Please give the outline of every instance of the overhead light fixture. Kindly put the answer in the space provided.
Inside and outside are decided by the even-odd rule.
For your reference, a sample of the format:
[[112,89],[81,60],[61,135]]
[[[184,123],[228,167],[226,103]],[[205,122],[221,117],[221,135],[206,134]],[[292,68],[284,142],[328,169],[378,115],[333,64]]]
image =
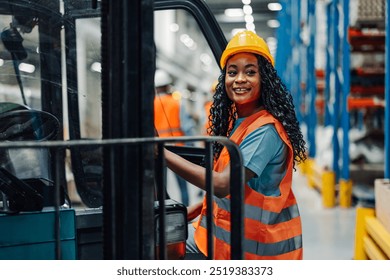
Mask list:
[[246,25],[246,29],[254,32],[255,31],[255,27],[254,23],[247,23]]
[[20,63],[19,66],[19,70],[23,72],[30,73],[30,74],[34,72],[35,70],[35,66],[31,64],[25,63]]
[[101,72],[101,63],[99,62],[94,62],[92,63],[90,68],[92,72],[102,73]]
[[203,53],[200,55],[200,59],[203,64],[207,65],[211,65],[213,60],[212,59],[207,53]]
[[279,3],[268,3],[268,9],[271,11],[281,11],[282,9],[282,5]]
[[231,9],[225,9],[224,14],[228,17],[240,17],[244,16],[244,12],[243,9],[239,8],[233,8]]
[[181,92],[177,91],[174,91],[172,94],[172,98],[175,100],[179,100],[183,97],[182,96]]
[[187,47],[192,50],[196,50],[197,46],[197,45],[193,39],[187,34],[182,34],[180,37],[180,41]]
[[253,23],[254,21],[254,17],[251,15],[245,15],[245,22],[248,23]]
[[234,37],[237,33],[246,30],[243,28],[234,28],[236,29],[232,29],[231,33],[231,37]]
[[233,15],[237,17],[240,16],[240,17],[244,17],[245,24],[245,28],[239,29],[233,29],[231,32],[233,37],[237,32],[238,32],[246,29],[255,32],[255,27],[253,13],[253,9],[251,5],[251,0],[242,0],[243,5],[243,9],[226,9],[225,11],[225,15],[227,16],[231,16]]
[[243,11],[245,15],[251,15],[253,12],[253,10],[251,6],[249,5],[244,5],[243,7]]
[[266,40],[268,46],[270,50],[272,56],[275,56],[277,48],[277,42],[278,42],[276,38],[274,37],[268,37]]
[[172,32],[178,32],[179,30],[179,25],[176,23],[171,23],[169,27],[169,30]]
[[273,20],[269,20],[268,19],[267,24],[270,28],[276,28],[280,27],[280,24],[278,20],[272,19]]

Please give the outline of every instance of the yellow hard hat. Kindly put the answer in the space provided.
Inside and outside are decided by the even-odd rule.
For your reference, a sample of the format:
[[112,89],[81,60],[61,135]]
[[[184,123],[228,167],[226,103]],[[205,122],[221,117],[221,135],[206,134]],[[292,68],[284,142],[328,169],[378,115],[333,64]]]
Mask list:
[[243,31],[239,32],[231,39],[223,53],[220,60],[220,65],[222,69],[224,68],[228,59],[232,56],[238,53],[247,52],[253,53],[261,55],[267,59],[274,66],[274,60],[264,39],[260,37],[255,33],[248,30]]

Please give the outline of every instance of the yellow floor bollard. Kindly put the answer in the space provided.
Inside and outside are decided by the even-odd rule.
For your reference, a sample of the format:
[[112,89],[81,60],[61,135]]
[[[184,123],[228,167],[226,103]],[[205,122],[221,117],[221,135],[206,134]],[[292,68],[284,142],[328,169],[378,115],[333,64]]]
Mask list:
[[341,179],[340,182],[339,203],[340,207],[347,208],[351,207],[352,201],[352,182],[351,180],[347,180]]
[[306,160],[307,162],[306,171],[308,182],[308,184],[310,188],[314,188],[315,186],[315,182],[313,177],[315,176],[314,168],[315,162],[313,159],[310,158]]
[[322,186],[321,190],[322,196],[322,202],[324,207],[328,207],[328,208],[336,206],[335,205],[335,198],[336,200],[335,193],[335,176],[334,172],[327,170],[325,170],[322,175]]
[[368,235],[366,230],[365,221],[366,217],[370,216],[374,217],[375,215],[375,210],[371,208],[366,208],[358,207],[356,211],[355,237],[354,248],[354,255],[353,259],[356,260],[367,260],[368,258],[364,248],[364,238]]
[[300,171],[303,175],[307,175],[307,161],[303,161],[305,162],[300,162],[298,165],[298,167]]

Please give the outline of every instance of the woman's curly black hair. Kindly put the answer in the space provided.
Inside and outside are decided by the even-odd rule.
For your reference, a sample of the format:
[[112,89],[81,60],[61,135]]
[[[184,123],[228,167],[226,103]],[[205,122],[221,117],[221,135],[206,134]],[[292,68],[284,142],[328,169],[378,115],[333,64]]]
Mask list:
[[[296,115],[292,96],[278,75],[275,69],[267,59],[260,55],[256,55],[258,59],[261,83],[260,104],[283,125],[291,143],[293,148],[294,166],[295,169],[295,162],[303,162],[306,158],[306,146]],[[233,102],[228,98],[225,87],[226,68],[221,71],[213,98],[213,103],[211,106],[209,119],[211,124],[208,130],[208,134],[212,136],[230,136],[232,129],[237,118],[237,114]],[[223,147],[219,142],[213,142],[214,154],[214,159],[218,158]]]

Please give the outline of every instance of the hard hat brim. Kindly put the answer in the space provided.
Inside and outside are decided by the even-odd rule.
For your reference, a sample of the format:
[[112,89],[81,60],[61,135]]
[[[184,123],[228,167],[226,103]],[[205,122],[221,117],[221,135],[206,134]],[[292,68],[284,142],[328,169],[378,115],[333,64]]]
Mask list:
[[251,53],[258,54],[264,57],[274,66],[274,59],[269,55],[268,51],[261,51],[258,46],[253,47],[249,46],[244,47],[246,48],[239,47],[235,48],[231,48],[227,50],[224,51],[221,57],[220,64],[222,70],[225,67],[227,62],[229,58],[236,54],[246,52]]

